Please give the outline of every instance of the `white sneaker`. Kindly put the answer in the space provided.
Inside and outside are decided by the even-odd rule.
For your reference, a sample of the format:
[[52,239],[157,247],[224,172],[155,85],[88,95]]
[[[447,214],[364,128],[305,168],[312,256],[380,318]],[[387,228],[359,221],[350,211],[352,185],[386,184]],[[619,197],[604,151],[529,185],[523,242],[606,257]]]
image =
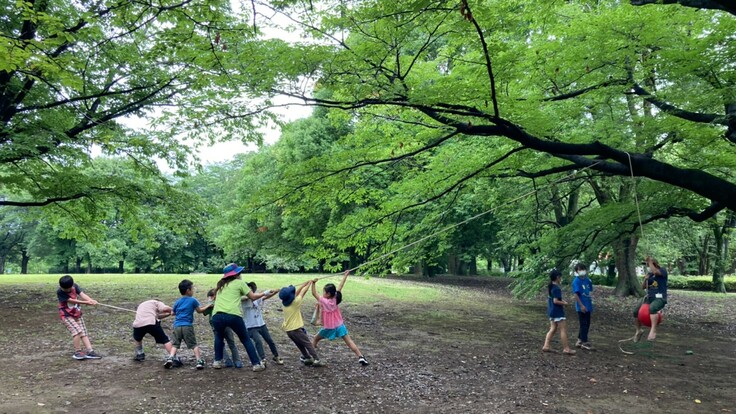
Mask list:
[[260,363],[258,364],[253,366],[252,369],[254,372],[258,372],[262,371],[266,369],[266,367],[264,364]]
[[212,367],[215,369],[219,369],[223,368],[223,363],[221,360],[217,360],[213,362]]

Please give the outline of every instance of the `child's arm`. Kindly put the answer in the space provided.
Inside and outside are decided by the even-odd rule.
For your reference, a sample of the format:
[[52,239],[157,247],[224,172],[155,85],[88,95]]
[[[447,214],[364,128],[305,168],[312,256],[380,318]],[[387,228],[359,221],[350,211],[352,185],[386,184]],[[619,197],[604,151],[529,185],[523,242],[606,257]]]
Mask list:
[[554,304],[557,305],[568,305],[568,303],[567,302],[557,298],[554,298],[553,301]]
[[82,299],[83,300],[75,299],[68,299],[68,303],[75,304],[97,305],[98,303],[97,301],[89,297],[86,293],[82,292],[81,291],[77,297]]
[[168,306],[164,306],[160,308],[158,313],[157,314],[157,319],[163,319],[165,318],[173,315],[173,308],[172,308]]
[[344,272],[344,275],[339,285],[336,290],[341,292],[342,288],[343,288],[345,283],[347,279],[350,274],[350,270],[348,270]]
[[213,307],[213,304],[208,304],[204,306],[200,306],[195,309],[198,313],[204,313]]
[[264,293],[263,300],[268,299],[279,293],[280,289],[280,288],[278,289],[273,289],[262,292]]
[[575,294],[574,292],[575,299],[576,301],[579,305],[582,313],[586,313],[587,311],[587,309],[583,303],[580,297],[580,294],[576,292]]
[[311,292],[314,298],[318,301],[320,300],[320,297],[316,289],[316,283],[318,279],[313,279],[311,285]]
[[299,288],[299,289],[296,296],[302,298],[304,297],[308,289],[307,288],[314,282],[311,280],[306,282]]

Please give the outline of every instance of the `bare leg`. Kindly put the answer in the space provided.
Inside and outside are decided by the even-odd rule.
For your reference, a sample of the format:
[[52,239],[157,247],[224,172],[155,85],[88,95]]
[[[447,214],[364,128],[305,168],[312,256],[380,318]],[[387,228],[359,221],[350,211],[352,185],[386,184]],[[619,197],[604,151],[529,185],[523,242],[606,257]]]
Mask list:
[[81,337],[82,342],[84,345],[87,351],[89,351],[93,350],[91,343],[88,336],[87,337],[86,335]]
[[659,315],[660,314],[656,313],[654,314],[650,314],[651,326],[649,334],[647,340],[652,341],[656,339],[656,331],[658,320]]
[[568,352],[569,354],[570,350],[568,341],[567,332],[566,321],[564,320],[559,322],[560,332],[560,338],[563,348],[563,352]]
[[317,349],[319,341],[320,342],[323,338],[318,334],[314,336],[312,343],[314,348]]
[[172,349],[176,350],[174,349],[171,341],[170,343],[170,341],[165,344],[164,345],[165,350],[171,354]]
[[543,350],[547,350],[551,349],[551,342],[553,337],[556,332],[556,323],[552,321],[550,321],[550,328],[547,334],[546,335]]
[[77,351],[81,350],[81,334],[79,334],[74,336],[73,337],[73,344],[75,351]]
[[171,345],[171,347],[166,349],[168,352],[170,357],[174,357],[176,354],[178,350],[179,349]]
[[349,335],[345,335],[343,338],[344,341],[350,349],[354,352],[357,357],[361,357],[362,355],[358,347],[357,346],[350,337]]
[[201,359],[201,355],[199,346],[195,346],[193,350],[196,360],[200,360]]

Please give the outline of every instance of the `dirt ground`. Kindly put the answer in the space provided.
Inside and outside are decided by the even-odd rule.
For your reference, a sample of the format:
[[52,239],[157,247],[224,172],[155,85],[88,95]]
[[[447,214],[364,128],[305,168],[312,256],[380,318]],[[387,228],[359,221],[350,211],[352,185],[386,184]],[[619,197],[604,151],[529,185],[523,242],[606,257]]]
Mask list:
[[[153,348],[152,338],[146,338],[147,361],[133,362],[129,314],[96,308],[87,311],[84,318],[97,349],[106,356],[100,360],[72,361],[71,340],[58,318],[49,287],[18,286],[6,290],[0,313],[4,372],[0,394],[0,413],[242,413],[408,413],[736,413],[736,295],[716,300],[673,292],[658,340],[652,347],[634,347],[635,355],[623,355],[616,341],[633,335],[633,319],[629,312],[635,300],[615,298],[604,288],[598,289],[590,337],[597,351],[580,351],[576,357],[540,352],[547,324],[544,299],[522,301],[511,299],[505,281],[494,279],[434,279],[430,282],[447,291],[446,299],[427,307],[391,302],[342,306],[347,326],[371,364],[362,368],[342,342],[323,343],[319,351],[328,368],[305,367],[298,363],[298,351],[278,328],[279,308],[275,304],[265,318],[287,364],[280,366],[269,364],[267,370],[256,374],[249,369],[195,370],[191,364],[170,371],[162,368],[163,350]],[[196,332],[209,363],[213,355],[211,332],[204,322]],[[577,319],[568,307],[571,341],[577,332]],[[134,309],[136,301],[118,305]]]

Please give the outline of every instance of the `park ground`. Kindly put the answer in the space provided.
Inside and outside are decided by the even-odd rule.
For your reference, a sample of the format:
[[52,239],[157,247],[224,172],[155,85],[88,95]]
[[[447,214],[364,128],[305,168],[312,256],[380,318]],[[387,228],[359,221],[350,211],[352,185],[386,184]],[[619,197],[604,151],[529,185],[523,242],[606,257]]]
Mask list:
[[[323,343],[319,351],[328,368],[300,366],[296,349],[280,329],[281,303],[274,297],[267,306],[266,320],[287,364],[280,366],[269,364],[267,370],[256,374],[249,369],[195,370],[189,362],[182,368],[166,370],[162,367],[163,350],[154,348],[150,337],[145,340],[147,361],[134,362],[131,335],[132,313],[103,307],[85,308],[85,320],[96,349],[106,356],[100,360],[73,361],[71,339],[58,318],[55,294],[57,276],[3,276],[0,281],[4,299],[0,312],[1,346],[4,352],[0,413],[223,413],[228,412],[273,413],[604,413],[736,413],[736,296],[672,291],[664,323],[653,346],[625,344],[635,355],[623,355],[617,341],[633,335],[632,299],[616,298],[605,288],[596,289],[591,339],[597,351],[579,351],[577,357],[539,352],[548,326],[544,297],[523,301],[510,297],[507,280],[490,278],[378,279],[351,278],[344,290],[343,314],[351,335],[372,364],[362,368],[342,342]],[[178,297],[176,286],[182,275],[80,275],[75,280],[97,301],[132,310],[141,301],[156,297],[170,304]],[[295,275],[243,275],[265,289],[300,282],[307,278]],[[205,316],[195,318],[197,336],[209,364],[213,357],[212,334]],[[217,275],[192,275],[200,301],[217,280]],[[572,343],[578,329],[573,307],[567,307]],[[307,323],[315,300],[308,295],[302,310]],[[183,350],[182,355],[191,361],[191,351]],[[162,323],[170,333],[171,319]]]

